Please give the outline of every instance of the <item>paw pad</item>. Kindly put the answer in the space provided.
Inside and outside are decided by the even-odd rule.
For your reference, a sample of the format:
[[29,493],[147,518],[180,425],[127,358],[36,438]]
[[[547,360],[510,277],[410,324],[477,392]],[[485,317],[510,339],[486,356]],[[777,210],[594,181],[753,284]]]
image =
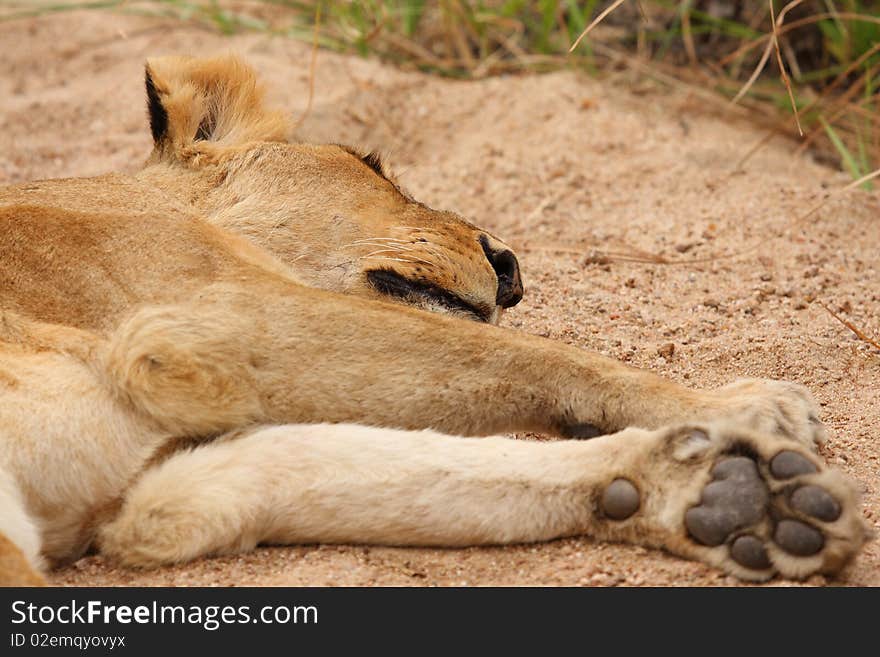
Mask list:
[[761,540],[754,536],[748,535],[744,535],[737,538],[731,546],[730,550],[731,556],[735,561],[741,565],[754,570],[765,570],[771,566],[767,553]]
[[791,504],[793,508],[802,513],[826,522],[832,522],[838,519],[841,513],[841,507],[833,497],[825,490],[815,485],[806,485],[797,489],[791,496]]
[[720,460],[712,470],[713,480],[703,489],[700,505],[689,509],[685,515],[685,524],[691,536],[704,545],[715,546],[722,544],[731,533],[758,522],[764,515],[769,499],[768,489],[760,477],[755,462],[745,457],[732,457]]
[[790,450],[783,450],[776,455],[770,462],[770,470],[774,477],[778,479],[788,479],[797,476],[817,472],[817,466],[805,457],[798,453]]
[[626,479],[619,478],[614,480],[604,491],[601,502],[604,513],[610,518],[616,520],[623,520],[634,514],[640,506],[640,496],[636,486]]
[[776,571],[803,576],[806,561],[796,565],[792,557],[814,557],[826,549],[826,543],[835,539],[833,534],[826,534],[821,527],[814,526],[813,520],[830,523],[838,521],[844,514],[843,500],[838,498],[814,476],[821,468],[807,456],[791,449],[778,451],[765,465],[749,457],[726,455],[716,461],[711,471],[711,480],[703,487],[699,503],[685,511],[684,524],[692,540],[705,546],[726,550],[728,558],[737,565],[753,572],[752,576],[763,577]]
[[778,523],[774,537],[777,544],[788,553],[798,556],[810,556],[820,551],[824,545],[824,538],[819,530],[799,521],[785,518]]

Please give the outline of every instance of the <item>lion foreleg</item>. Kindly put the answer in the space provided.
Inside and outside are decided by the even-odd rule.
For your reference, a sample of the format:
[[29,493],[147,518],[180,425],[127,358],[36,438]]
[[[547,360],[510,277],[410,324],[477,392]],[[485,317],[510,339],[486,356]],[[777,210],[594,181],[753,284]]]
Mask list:
[[[221,554],[249,550],[259,543],[353,543],[462,546],[542,540],[580,532],[589,522],[589,486],[584,479],[582,458],[573,458],[584,445],[571,442],[541,444],[502,438],[454,438],[429,431],[411,432],[341,424],[337,425],[288,425],[262,429],[236,440],[203,446],[175,456],[145,474],[127,496],[120,514],[99,536],[100,549],[129,565],[151,566],[189,560],[207,554]],[[597,454],[602,464],[611,462]]]
[[414,430],[430,428],[454,435],[487,435],[530,430],[570,437],[593,437],[633,426],[656,428],[674,423],[737,415],[749,427],[802,440],[808,444],[822,435],[815,404],[803,387],[783,382],[748,381],[711,391],[694,390],[591,352],[521,333],[301,287],[273,279],[248,287],[218,287],[206,290],[192,305],[145,308],[120,327],[111,342],[107,370],[115,388],[172,433],[186,435],[216,434],[255,422],[276,424],[346,422]]
[[256,422],[272,424],[346,422],[413,430],[431,428],[453,435],[485,435],[526,430],[569,436],[615,432],[630,425],[656,427],[712,408],[706,396],[653,375],[583,350],[511,331],[292,286],[290,290],[260,289],[231,292],[208,291],[190,305],[144,308],[122,325],[111,340],[105,367],[114,389],[171,433],[185,435],[217,434]]
[[429,432],[406,432],[349,425],[287,425],[257,430],[251,435],[181,453],[146,474],[130,492],[118,517],[100,532],[100,549],[128,565],[149,566],[185,561],[204,555],[240,552],[260,544],[333,543],[426,546],[460,546],[532,542],[579,534],[661,548],[749,579],[764,579],[778,573],[791,577],[839,570],[857,551],[867,537],[852,484],[794,442],[722,424],[648,431],[634,429],[592,441],[531,442],[504,438],[457,438]]

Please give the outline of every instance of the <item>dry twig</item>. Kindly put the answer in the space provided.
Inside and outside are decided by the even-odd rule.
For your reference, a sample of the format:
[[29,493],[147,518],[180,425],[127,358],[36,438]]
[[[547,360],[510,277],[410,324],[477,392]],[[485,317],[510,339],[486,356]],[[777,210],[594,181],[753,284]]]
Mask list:
[[309,71],[309,92],[306,107],[302,114],[294,124],[293,131],[297,130],[309,115],[312,107],[314,95],[316,64],[319,44],[319,40],[321,17],[321,3],[317,3],[316,7],[312,49]]
[[[779,68],[781,78],[788,94],[794,115],[799,135],[803,136],[803,130],[800,121],[796,102],[794,97],[789,78],[785,68],[781,53],[778,36],[778,28],[774,13],[773,4],[773,0],[768,0],[770,9],[771,23],[773,34],[772,42],[775,49],[776,57]],[[802,0],[796,0],[790,5],[795,5]]]
[[880,350],[880,343],[868,336],[860,329],[851,322],[839,316],[825,304],[817,300],[817,303],[823,308],[835,319],[851,331],[862,341]]

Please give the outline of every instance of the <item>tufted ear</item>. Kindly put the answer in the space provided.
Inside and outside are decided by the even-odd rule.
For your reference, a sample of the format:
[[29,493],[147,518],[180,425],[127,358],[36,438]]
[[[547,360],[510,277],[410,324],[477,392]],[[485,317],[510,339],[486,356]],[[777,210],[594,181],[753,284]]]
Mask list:
[[252,69],[233,55],[211,58],[165,57],[149,60],[144,68],[150,127],[154,143],[154,155],[160,159],[187,157],[194,150],[220,149],[255,141],[285,141],[290,128],[284,112],[266,109],[263,100],[264,92]]

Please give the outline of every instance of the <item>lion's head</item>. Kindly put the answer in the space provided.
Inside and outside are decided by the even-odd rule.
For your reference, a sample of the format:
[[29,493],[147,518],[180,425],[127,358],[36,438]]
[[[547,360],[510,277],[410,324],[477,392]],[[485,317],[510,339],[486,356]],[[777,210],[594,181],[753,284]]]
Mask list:
[[376,154],[366,154],[342,145],[315,145],[288,141],[289,123],[281,112],[266,109],[253,71],[233,56],[208,59],[169,57],[149,61],[145,73],[154,150],[142,175],[152,177],[174,194],[185,199],[213,223],[242,234],[286,263],[305,284],[346,293],[392,300],[422,308],[496,324],[503,310],[520,302],[523,292],[518,263],[513,251],[499,239],[453,213],[434,210],[416,201],[399,187]]

